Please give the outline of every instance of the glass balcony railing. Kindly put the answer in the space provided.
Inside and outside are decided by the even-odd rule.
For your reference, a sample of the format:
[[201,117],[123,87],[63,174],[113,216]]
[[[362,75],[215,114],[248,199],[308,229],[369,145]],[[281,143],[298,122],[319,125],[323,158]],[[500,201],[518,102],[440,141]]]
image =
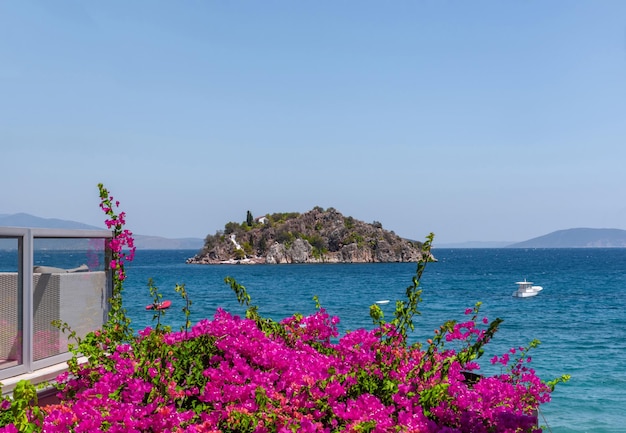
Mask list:
[[108,314],[108,300],[111,295],[110,251],[106,246],[106,240],[112,238],[112,233],[104,230],[70,230],[0,227],[0,382],[25,374],[36,375],[38,371],[63,363],[72,357],[68,350],[68,333],[64,333],[54,323],[66,323],[79,338],[103,326]]

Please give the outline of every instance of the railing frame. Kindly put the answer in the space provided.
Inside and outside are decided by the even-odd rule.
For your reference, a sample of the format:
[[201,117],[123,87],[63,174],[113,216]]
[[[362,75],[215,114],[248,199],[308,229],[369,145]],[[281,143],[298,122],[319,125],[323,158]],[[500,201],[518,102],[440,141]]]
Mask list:
[[98,239],[105,239],[104,260],[104,268],[108,275],[106,289],[107,293],[106,306],[107,311],[109,306],[108,301],[112,293],[112,282],[110,269],[111,251],[106,240],[113,238],[112,231],[102,230],[89,230],[57,229],[10,227],[0,227],[0,238],[17,239],[18,269],[18,288],[21,284],[22,308],[22,364],[0,370],[0,380],[4,383],[6,379],[23,375],[31,377],[36,375],[38,370],[44,371],[64,363],[72,357],[68,351],[36,361],[33,360],[33,328],[34,316],[33,295],[34,239],[65,239],[69,238]]

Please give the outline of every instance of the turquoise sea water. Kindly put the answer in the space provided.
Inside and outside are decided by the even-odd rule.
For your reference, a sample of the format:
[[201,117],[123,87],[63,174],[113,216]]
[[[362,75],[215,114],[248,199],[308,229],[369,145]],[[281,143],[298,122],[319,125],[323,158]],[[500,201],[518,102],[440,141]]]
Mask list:
[[[532,364],[542,378],[548,380],[567,373],[572,376],[569,383],[558,386],[549,403],[541,407],[539,418],[545,432],[564,433],[576,432],[613,433],[626,431],[626,256],[626,249],[435,249],[434,253],[439,262],[428,264],[422,279],[423,299],[411,339],[421,341],[431,337],[434,329],[448,319],[463,319],[465,309],[480,301],[484,315],[491,319],[504,318],[501,330],[487,347],[481,363],[486,374],[500,372],[488,362],[491,357],[538,338],[543,343],[534,351]],[[125,285],[125,304],[136,331],[152,324],[152,314],[144,308],[152,302],[146,285],[151,277],[165,298],[174,302],[163,319],[177,330],[184,322],[183,301],[174,290],[175,283],[184,283],[192,301],[192,323],[213,315],[218,306],[239,315],[243,312],[230,288],[223,281],[226,276],[232,276],[247,289],[262,315],[280,319],[296,312],[307,314],[315,311],[314,295],[328,312],[341,318],[340,331],[372,326],[368,313],[370,305],[379,300],[392,301],[382,307],[389,318],[393,314],[395,300],[402,299],[416,268],[415,264],[254,265],[189,265],[184,262],[197,251],[156,251],[142,250],[128,267],[128,278]],[[512,297],[516,282],[525,278],[545,288],[537,297],[523,299]],[[46,258],[35,256],[36,264],[73,267],[81,263],[42,263]]]
[[[552,401],[540,409],[540,424],[548,426],[543,431],[557,433],[584,432],[613,433],[626,431],[626,334],[624,326],[626,315],[626,249],[545,249],[535,250],[513,249],[442,249],[433,251],[439,262],[428,264],[422,279],[423,299],[413,339],[423,341],[432,336],[432,331],[447,319],[463,319],[465,309],[481,301],[483,313],[490,319],[504,318],[501,330],[487,347],[487,352],[481,360],[486,373],[496,372],[488,361],[493,356],[537,338],[542,342],[533,355],[534,368],[543,379],[552,379],[563,374],[571,374],[571,381],[556,388]],[[370,305],[378,300],[392,300],[382,308],[389,318],[394,310],[394,301],[403,297],[416,268],[414,264],[261,265],[188,265],[183,262],[196,251],[138,251],[136,259],[128,269],[127,307],[137,329],[150,324],[152,314],[144,309],[150,301],[146,283],[151,276],[165,297],[174,301],[164,320],[176,328],[183,324],[182,301],[173,289],[176,283],[184,283],[192,300],[192,321],[212,316],[218,306],[242,314],[231,290],[222,280],[230,275],[245,286],[263,315],[279,319],[295,312],[312,313],[315,309],[313,296],[317,296],[330,314],[341,317],[340,331],[372,326],[368,313]],[[523,299],[512,297],[516,282],[525,278],[545,288],[537,297]]]

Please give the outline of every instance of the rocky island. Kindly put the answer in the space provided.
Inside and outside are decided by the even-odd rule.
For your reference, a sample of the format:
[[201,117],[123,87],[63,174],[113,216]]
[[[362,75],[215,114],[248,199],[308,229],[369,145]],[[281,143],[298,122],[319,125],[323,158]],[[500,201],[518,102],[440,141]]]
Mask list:
[[192,264],[217,264],[230,263],[234,264],[255,263],[275,264],[298,263],[357,263],[388,262],[417,262],[421,257],[421,243],[401,238],[392,231],[385,230],[380,222],[366,223],[350,217],[346,217],[333,208],[324,209],[319,206],[305,213],[276,213],[254,218],[249,210],[245,221],[241,223],[228,222],[224,229],[206,237],[203,249],[195,256],[186,261]]

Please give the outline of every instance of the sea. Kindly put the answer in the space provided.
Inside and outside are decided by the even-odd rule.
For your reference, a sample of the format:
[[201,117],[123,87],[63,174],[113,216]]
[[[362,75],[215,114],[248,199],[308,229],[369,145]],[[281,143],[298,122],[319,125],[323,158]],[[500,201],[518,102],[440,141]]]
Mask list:
[[[433,249],[436,262],[428,263],[421,279],[422,299],[410,338],[412,342],[426,341],[441,324],[448,320],[465,320],[465,310],[481,302],[481,316],[504,319],[500,330],[486,347],[480,362],[483,374],[501,373],[500,369],[489,362],[490,358],[538,339],[542,344],[531,352],[531,365],[542,379],[551,380],[564,374],[572,375],[568,383],[557,385],[550,402],[540,407],[539,422],[544,432],[563,433],[614,433],[626,431],[626,249]],[[159,320],[177,331],[185,324],[184,301],[174,287],[183,284],[192,302],[190,319],[192,323],[212,317],[218,307],[242,316],[245,311],[224,279],[229,276],[245,287],[262,316],[279,320],[295,313],[310,314],[316,311],[316,297],[329,314],[340,317],[339,332],[343,333],[359,328],[373,328],[368,308],[378,301],[387,319],[392,319],[396,299],[402,301],[416,271],[416,263],[245,265],[192,265],[185,262],[197,250],[138,250],[133,262],[128,264],[124,292],[124,304],[135,332],[155,324],[154,313],[145,309],[152,301],[148,287],[150,279],[164,299],[172,300],[172,305]],[[529,298],[512,297],[517,282],[525,279],[544,288],[537,296]],[[35,265],[40,264],[45,258],[35,255]],[[81,264],[68,262],[64,266],[73,267]]]

